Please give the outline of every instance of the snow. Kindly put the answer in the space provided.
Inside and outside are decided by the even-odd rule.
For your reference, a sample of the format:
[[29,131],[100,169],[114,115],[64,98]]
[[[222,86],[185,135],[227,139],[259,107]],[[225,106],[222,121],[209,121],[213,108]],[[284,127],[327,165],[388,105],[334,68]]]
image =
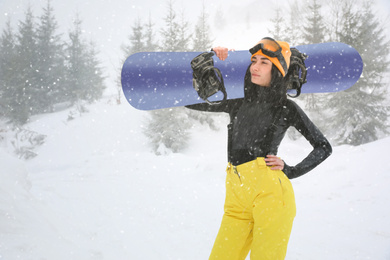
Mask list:
[[[74,120],[66,121],[70,110],[34,117],[28,128],[47,136],[45,144],[35,151],[39,156],[29,160],[18,160],[3,144],[0,149],[0,259],[207,259],[220,224],[224,198],[224,184],[226,161],[226,117],[219,117],[220,131],[213,131],[203,125],[194,125],[189,149],[182,153],[171,153],[162,157],[152,154],[141,129],[149,113],[133,109],[129,104],[115,105],[104,100],[88,107],[90,112],[75,116]],[[390,259],[390,211],[389,207],[390,163],[385,148],[390,146],[390,137],[357,147],[347,146],[335,147],[332,156],[312,172],[292,181],[295,191],[297,206],[297,212],[286,259]],[[311,148],[303,138],[294,141],[287,139],[282,143],[280,154],[289,163],[298,162]]]

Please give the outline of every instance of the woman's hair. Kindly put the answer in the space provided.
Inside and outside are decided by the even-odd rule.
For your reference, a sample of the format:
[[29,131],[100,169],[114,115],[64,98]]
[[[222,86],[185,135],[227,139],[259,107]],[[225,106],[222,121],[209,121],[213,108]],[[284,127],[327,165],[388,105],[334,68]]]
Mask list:
[[278,68],[274,65],[272,65],[271,74],[271,80],[270,87],[262,87],[251,82],[251,77],[250,68],[250,64],[246,72],[244,80],[244,96],[246,101],[254,101],[254,100],[262,102],[273,103],[277,106],[279,105],[283,105],[287,99],[287,90],[286,77],[283,77]]

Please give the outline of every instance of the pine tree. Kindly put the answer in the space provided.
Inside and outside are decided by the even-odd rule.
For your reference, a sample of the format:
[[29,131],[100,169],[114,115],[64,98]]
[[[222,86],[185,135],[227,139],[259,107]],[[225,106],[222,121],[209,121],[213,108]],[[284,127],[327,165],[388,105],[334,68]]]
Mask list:
[[329,26],[329,35],[328,35],[331,41],[337,41],[338,36],[340,32],[343,11],[343,4],[340,3],[340,0],[329,0],[329,6],[330,10],[329,11],[330,15],[326,16],[327,17],[326,22]]
[[161,32],[162,40],[162,45],[160,46],[160,50],[163,51],[171,52],[180,50],[184,46],[181,46],[180,35],[180,26],[177,20],[176,12],[174,11],[173,4],[172,0],[169,0],[168,7],[168,12],[165,18],[164,17],[165,27],[159,32]]
[[[157,51],[158,46],[155,42],[154,24],[153,23],[150,15],[148,21],[145,25],[140,18],[136,19],[131,27],[131,32],[128,38],[129,44],[121,46],[125,58],[135,53],[140,52],[148,52]],[[125,61],[123,60],[122,64]]]
[[104,87],[102,72],[97,57],[97,52],[93,43],[89,44],[86,43],[82,36],[82,30],[81,26],[82,22],[77,14],[75,21],[73,30],[69,32],[69,37],[70,41],[67,45],[66,49],[67,57],[66,63],[67,69],[67,74],[66,78],[67,86],[67,91],[66,95],[69,101],[73,104],[79,104],[81,100],[90,102],[101,97]]
[[190,51],[191,49],[189,45],[191,37],[190,38],[189,31],[190,25],[188,21],[187,22],[184,8],[181,13],[180,22],[178,28],[178,40],[177,49],[174,51],[182,51],[182,52],[186,51]]
[[296,46],[302,44],[302,22],[304,18],[301,13],[302,13],[301,7],[300,6],[297,0],[294,1],[294,2],[289,5],[288,16],[286,20],[286,24],[284,32],[282,34],[285,38],[281,40],[283,40],[287,42],[292,46]]
[[[154,150],[156,154],[165,154],[167,151],[178,152],[185,148],[188,141],[189,135],[188,131],[190,126],[188,122],[188,116],[185,108],[171,108],[169,109],[162,109],[151,112],[151,118],[145,131],[145,134],[151,142]],[[172,0],[170,0],[168,4],[168,11],[167,15],[164,19],[165,23],[165,27],[161,30],[162,42],[161,51],[185,51],[189,50],[188,24],[184,19],[184,15],[182,12],[181,22],[178,23]]]
[[37,101],[38,97],[41,93],[39,87],[39,73],[37,63],[38,58],[37,37],[35,28],[34,17],[30,6],[28,7],[24,21],[20,22],[19,27],[19,32],[17,35],[17,43],[16,48],[17,54],[15,71],[17,71],[18,76],[15,82],[16,89],[13,92],[14,102],[12,106],[12,119],[15,123],[24,124],[28,120],[30,116],[38,111],[39,103]]
[[306,44],[320,43],[325,41],[325,32],[326,28],[324,25],[324,21],[323,16],[322,16],[320,11],[321,9],[321,5],[317,3],[317,0],[313,0],[309,5],[308,15],[306,17],[305,22],[303,28],[303,37],[305,41],[305,45]]
[[16,84],[18,75],[16,71],[17,54],[16,49],[16,38],[12,30],[11,25],[11,21],[12,20],[8,19],[0,39],[0,74],[2,75],[0,78],[0,115],[12,120],[12,119],[17,117],[18,110],[18,106],[20,101],[17,99],[19,90]]
[[277,40],[282,40],[286,38],[285,31],[285,22],[284,18],[281,14],[282,10],[279,6],[275,11],[275,16],[271,21],[273,24],[273,29],[268,29],[268,32],[271,36],[272,37]]
[[73,23],[74,29],[69,32],[69,42],[66,46],[66,61],[67,73],[66,78],[67,86],[65,96],[67,100],[74,104],[81,98],[81,92],[83,88],[87,82],[85,76],[85,69],[86,59],[84,55],[86,51],[86,47],[84,41],[83,43],[81,26],[82,22],[77,14]]
[[126,58],[132,54],[139,52],[145,51],[144,34],[144,28],[142,22],[140,18],[136,18],[138,19],[135,21],[133,26],[131,26],[132,32],[129,37],[130,44],[122,46],[122,49],[125,54]]
[[42,112],[52,111],[53,105],[63,100],[62,99],[64,88],[64,58],[63,43],[61,39],[61,35],[57,34],[58,26],[54,16],[54,11],[51,5],[51,1],[47,0],[47,7],[43,9],[43,14],[40,19],[40,24],[37,30],[38,59],[37,64],[40,77],[40,84],[37,86],[41,94],[37,98],[39,105],[39,111]]
[[[122,68],[123,64],[128,57],[133,54],[139,52],[150,52],[158,50],[158,46],[155,42],[154,23],[152,22],[151,15],[149,15],[148,23],[144,24],[139,17],[134,23],[131,27],[131,32],[128,38],[129,40],[129,44],[120,46],[124,55],[124,57],[120,64],[120,68]],[[119,76],[117,80],[117,104],[120,104],[123,93],[122,94],[121,77],[119,72]]]
[[97,58],[99,53],[96,47],[96,44],[92,41],[87,45],[86,60],[86,64],[85,64],[88,77],[88,82],[83,91],[82,99],[87,101],[91,103],[92,102],[98,100],[102,97],[104,90],[106,87],[104,82],[105,78],[103,75],[103,70],[100,63],[99,59]]
[[164,155],[168,153],[172,152],[176,153],[182,151],[187,147],[189,138],[189,134],[188,130],[191,126],[191,124],[186,113],[183,113],[184,108],[172,108],[168,109],[157,110],[150,112],[150,118],[147,124],[146,129],[144,133],[149,138],[152,149],[157,155]]
[[210,28],[208,20],[209,20],[208,13],[207,15],[205,4],[203,3],[202,11],[198,19],[197,23],[195,27],[195,32],[193,40],[193,51],[203,51],[208,50],[213,47],[212,46],[212,42],[210,38]]
[[387,91],[386,86],[383,82],[383,77],[390,67],[388,59],[390,42],[385,40],[385,32],[384,27],[375,16],[370,4],[367,2],[362,6],[358,6],[358,11],[353,9],[347,2],[343,10],[344,10],[342,27],[338,36],[338,40],[351,45],[357,49],[362,57],[364,65],[363,74],[360,80],[352,87],[346,91],[335,93],[329,103],[330,107],[333,108],[334,119],[331,121],[333,129],[337,129],[336,141],[341,144],[359,145],[379,139],[379,133],[387,133],[386,125],[389,110],[385,103]]
[[144,36],[146,40],[145,45],[145,51],[150,51],[148,52],[156,51],[158,48],[158,46],[155,39],[154,26],[155,26],[151,18],[151,16],[149,13],[149,18],[147,23],[145,25],[145,29]]
[[[307,11],[303,28],[303,36],[304,44],[308,44],[321,43],[325,41],[325,36],[326,28],[324,25],[323,17],[321,14],[321,5],[315,0],[309,4]],[[326,95],[322,94],[303,94],[302,97],[305,103],[305,108],[310,111],[314,113],[316,118],[323,118],[322,113],[326,103]],[[321,120],[316,124],[322,125],[323,121]]]

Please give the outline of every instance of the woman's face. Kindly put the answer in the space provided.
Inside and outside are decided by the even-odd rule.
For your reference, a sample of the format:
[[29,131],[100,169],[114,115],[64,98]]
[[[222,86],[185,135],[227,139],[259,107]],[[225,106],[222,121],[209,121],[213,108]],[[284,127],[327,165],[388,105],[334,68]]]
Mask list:
[[270,87],[271,79],[272,62],[264,56],[260,55],[257,55],[252,58],[252,63],[250,68],[251,78],[252,83],[253,83],[260,86],[266,87]]

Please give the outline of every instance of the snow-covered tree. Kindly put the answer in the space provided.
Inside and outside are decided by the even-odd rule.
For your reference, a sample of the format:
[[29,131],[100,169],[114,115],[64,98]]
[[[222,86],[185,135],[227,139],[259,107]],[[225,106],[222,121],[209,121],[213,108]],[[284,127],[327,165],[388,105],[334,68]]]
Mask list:
[[[151,15],[149,15],[149,18],[146,24],[139,18],[136,19],[131,27],[131,32],[128,37],[129,43],[121,46],[122,51],[124,56],[120,63],[120,69],[122,68],[123,64],[128,57],[133,54],[139,52],[148,52],[157,51],[158,48],[154,27],[155,26],[151,18]],[[118,74],[119,76],[117,80],[117,103],[120,104],[122,95],[121,76],[119,72]]]
[[318,0],[313,0],[308,6],[308,11],[305,20],[303,28],[303,37],[306,44],[320,43],[325,41],[326,28],[324,24],[324,20],[322,15],[321,12],[321,5],[316,1]]
[[139,52],[141,52],[145,50],[145,46],[144,39],[145,39],[144,34],[144,28],[141,20],[138,16],[134,23],[131,27],[132,32],[129,36],[129,40],[130,44],[122,46],[122,49],[125,54],[126,58],[132,54]]
[[67,73],[66,77],[67,81],[67,90],[65,94],[68,101],[75,103],[81,98],[81,93],[83,89],[87,85],[86,70],[86,58],[85,54],[87,50],[86,45],[82,37],[82,30],[81,26],[82,22],[78,15],[77,15],[73,23],[74,28],[69,32],[69,41],[66,45],[65,52],[66,50],[66,61]]
[[[22,101],[19,97],[22,91],[17,87],[17,80],[18,74],[16,71],[17,54],[16,49],[16,38],[13,31],[12,31],[10,18],[9,18],[3,31],[0,40],[0,75],[2,75],[0,78],[0,115],[5,117],[9,119],[15,118],[19,112],[18,107],[19,103]],[[24,116],[27,117],[27,114]],[[22,121],[27,120],[23,119]]]
[[[315,0],[308,5],[306,13],[304,20],[303,31],[303,38],[304,44],[308,44],[321,43],[326,41],[325,37],[327,29],[324,24],[324,20],[321,11],[321,5]],[[304,100],[305,104],[305,108],[313,113],[315,118],[323,118],[322,114],[324,110],[323,108],[326,107],[326,94],[310,94],[312,93],[302,95],[302,99]],[[318,125],[327,124],[321,120],[321,121],[316,122]]]
[[181,49],[182,49],[180,38],[180,25],[175,11],[174,8],[172,0],[169,0],[168,5],[168,12],[166,16],[164,18],[165,26],[161,29],[160,33],[161,33],[162,42],[160,46],[161,51],[177,51]]
[[268,34],[269,32],[270,36],[277,40],[284,40],[286,37],[286,30],[285,17],[282,16],[282,10],[279,6],[275,11],[275,17],[271,19],[272,24],[273,22],[273,27],[272,29],[268,29]]
[[168,5],[168,10],[167,14],[164,18],[165,26],[161,29],[160,34],[161,32],[162,43],[160,47],[160,51],[186,51],[190,50],[189,44],[190,40],[189,31],[188,33],[189,28],[189,24],[185,17],[184,10],[182,10],[180,19],[178,18],[174,8],[174,4],[173,0],[169,0]]
[[64,63],[64,59],[63,42],[60,34],[57,33],[58,25],[54,15],[54,11],[51,5],[51,1],[48,0],[46,8],[43,9],[43,14],[40,18],[40,23],[37,29],[37,45],[38,49],[37,64],[37,69],[39,72],[39,84],[35,87],[39,90],[40,94],[35,97],[38,106],[36,109],[40,112],[52,111],[52,105],[61,101],[65,86]]
[[195,32],[193,40],[193,45],[192,49],[195,51],[206,51],[211,49],[212,47],[212,41],[210,37],[210,33],[209,18],[208,14],[207,14],[205,5],[203,2],[202,10],[195,27]]
[[[325,16],[325,22],[328,26],[329,28],[329,32],[328,37],[329,37],[331,41],[336,41],[338,36],[337,36],[340,32],[341,24],[343,19],[342,14],[343,16],[343,5],[345,5],[346,4],[341,4],[340,0],[329,0],[328,3],[329,10],[328,8],[329,15]],[[355,1],[353,0],[343,0],[346,1]]]
[[186,18],[185,10],[183,8],[181,11],[179,26],[178,29],[179,29],[178,34],[178,41],[177,49],[174,51],[189,51],[191,50],[190,45],[191,36],[189,31],[190,29],[190,24]]
[[131,27],[131,32],[128,37],[129,43],[121,47],[125,57],[126,58],[132,54],[139,52],[144,52],[144,51],[148,52],[157,51],[158,46],[156,42],[156,38],[154,28],[154,24],[151,18],[151,14],[146,24],[139,17],[136,19]]
[[88,85],[84,88],[83,92],[82,99],[88,102],[92,102],[97,100],[101,98],[103,94],[103,92],[106,87],[104,82],[105,78],[101,64],[100,60],[98,58],[99,53],[95,43],[91,40],[87,46],[86,65],[86,69],[88,77]]
[[97,57],[97,52],[93,43],[88,44],[83,37],[81,25],[82,21],[77,15],[74,24],[74,28],[69,33],[69,41],[66,47],[66,61],[67,73],[66,77],[67,89],[66,95],[68,100],[74,104],[75,103],[81,100],[89,101],[90,102],[101,97],[104,87],[102,72]]
[[[304,18],[302,13],[302,9],[297,0],[293,0],[295,1],[291,3],[288,6],[289,6],[288,10],[283,11],[281,15],[289,13],[286,19],[286,23],[285,32],[283,33],[284,37],[284,41],[288,42],[291,46],[296,46],[302,44],[303,40],[302,39],[302,30]],[[282,6],[286,9],[287,6]]]
[[17,54],[15,71],[18,75],[15,82],[15,88],[12,92],[12,97],[14,101],[12,105],[12,120],[13,122],[22,124],[26,122],[32,114],[36,113],[35,105],[37,105],[36,99],[40,93],[39,88],[36,87],[39,83],[39,73],[37,64],[38,58],[38,50],[36,42],[37,37],[36,32],[36,28],[33,14],[30,5],[26,12],[25,20],[19,23],[19,30],[17,36],[16,35],[17,41],[16,50]]
[[24,20],[19,22],[18,31],[14,34],[11,28],[9,19],[1,36],[0,49],[0,71],[2,76],[0,80],[0,88],[1,114],[15,124],[25,124],[31,115],[41,113],[50,112],[56,103],[67,101],[75,104],[79,99],[91,101],[101,97],[104,86],[103,82],[104,78],[97,57],[98,53],[92,43],[87,45],[82,37],[81,20],[76,18],[74,31],[69,33],[70,42],[66,45],[57,31],[58,26],[50,0],[46,4],[41,15],[36,23],[31,7],[27,8]]
[[356,145],[367,143],[378,139],[380,133],[387,133],[386,124],[388,120],[389,108],[385,103],[387,92],[386,86],[383,82],[383,78],[385,74],[390,68],[390,64],[388,59],[390,42],[385,38],[385,25],[381,23],[373,11],[369,2],[362,4],[355,9],[351,2],[346,1],[344,6],[343,21],[339,32],[337,36],[339,41],[349,44],[357,49],[362,57],[364,65],[363,74],[358,83],[348,90],[336,93],[329,102],[329,107],[333,109],[332,120],[328,120],[332,129],[335,129],[336,133],[335,139],[338,143]]
[[187,147],[189,139],[189,132],[188,130],[191,126],[191,124],[186,113],[182,111],[186,108],[172,108],[168,109],[163,109],[150,112],[150,120],[148,121],[144,134],[149,138],[152,149],[157,155],[164,155],[170,152],[176,153],[182,151]]
[[145,25],[145,30],[144,34],[145,38],[145,50],[148,51],[156,51],[158,48],[158,44],[156,43],[156,39],[154,27],[155,25],[152,20],[151,17],[150,13],[149,16],[149,18],[146,24]]
[[[171,108],[169,109],[162,109],[151,112],[151,118],[145,133],[151,142],[154,150],[157,154],[165,154],[167,151],[178,152],[185,148],[189,137],[189,132],[188,116],[184,108]],[[167,14],[164,19],[165,25],[161,30],[161,42],[160,51],[189,51],[189,38],[188,34],[189,24],[185,20],[183,12],[180,20],[177,19],[173,1],[169,0]]]

